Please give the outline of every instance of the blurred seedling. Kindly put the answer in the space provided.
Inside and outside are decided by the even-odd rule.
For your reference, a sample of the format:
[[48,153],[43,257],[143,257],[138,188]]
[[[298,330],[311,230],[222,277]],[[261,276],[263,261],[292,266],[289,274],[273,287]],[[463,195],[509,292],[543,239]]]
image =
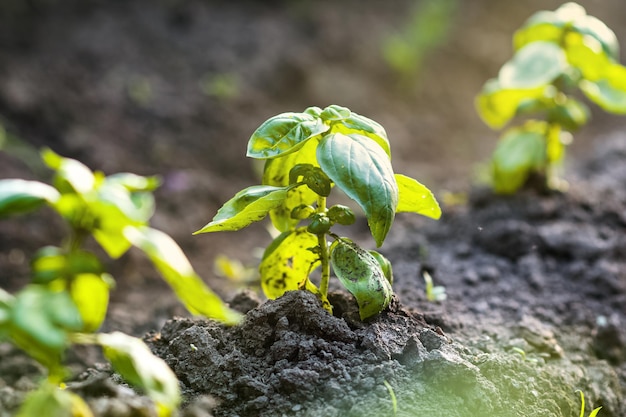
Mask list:
[[240,314],[228,308],[203,282],[173,239],[161,231],[149,227],[148,223],[154,212],[153,190],[160,184],[156,178],[123,173],[106,176],[100,172],[94,172],[78,161],[60,156],[50,150],[44,150],[41,155],[46,165],[54,171],[53,185],[19,179],[0,179],[0,218],[31,212],[46,205],[66,220],[69,233],[60,246],[46,246],[36,253],[31,264],[31,282],[13,296],[0,288],[0,340],[8,340],[48,368],[48,377],[38,390],[27,396],[17,416],[52,415],[92,416],[91,412],[81,398],[67,390],[58,389],[67,375],[63,362],[65,351],[73,344],[99,345],[116,370],[130,383],[143,389],[155,402],[160,417],[170,415],[180,403],[179,381],[163,361],[154,355],[141,340],[116,332],[111,334],[95,333],[104,321],[108,306],[109,293],[115,282],[96,255],[84,249],[87,240],[92,239],[113,259],[117,259],[134,246],[144,252],[190,312],[233,324],[240,320]]
[[446,300],[447,296],[446,291],[444,286],[435,286],[432,277],[427,271],[423,271],[422,275],[425,282],[425,289],[427,300],[431,302],[438,302]]
[[[331,105],[324,109],[312,106],[301,113],[283,113],[266,120],[249,139],[247,156],[265,161],[262,184],[249,187],[239,192],[219,209],[213,220],[195,233],[239,230],[270,215],[273,226],[281,232],[265,250],[259,269],[262,289],[268,298],[274,299],[291,290],[304,289],[315,293],[326,310],[333,311],[327,297],[331,267],[342,284],[356,297],[362,320],[375,316],[388,306],[392,295],[392,271],[390,262],[377,251],[367,251],[346,237],[341,237],[330,230],[335,224],[349,226],[355,222],[356,216],[352,208],[339,204],[328,206],[328,199],[334,187],[340,189],[364,211],[372,235],[377,245],[381,246],[398,212],[412,212],[436,219],[441,215],[439,205],[430,191],[416,180],[393,172],[389,142],[384,128],[376,122],[337,105]],[[317,267],[321,267],[319,287],[310,280],[310,275]]]
[[495,192],[506,194],[515,192],[527,184],[532,184],[541,189],[563,189],[566,184],[555,175],[563,160],[566,146],[572,141],[572,134],[588,122],[590,115],[589,108],[572,94],[578,91],[607,112],[626,115],[626,68],[619,63],[619,48],[616,35],[600,20],[587,14],[583,7],[575,3],[566,3],[554,11],[540,11],[531,16],[513,37],[514,57],[502,66],[497,77],[487,81],[476,100],[476,108],[483,121],[493,129],[501,129],[514,119],[520,120],[520,124],[509,128],[503,132],[491,159],[491,182]]
[[393,416],[397,416],[398,408],[397,402],[397,398],[394,390],[390,383],[385,380],[383,382],[388,391],[392,405]]
[[[580,394],[581,402],[581,407],[579,417],[585,417],[585,400],[584,393],[580,390],[575,391]],[[588,416],[589,417],[596,417],[601,409],[603,407],[598,407],[594,409],[593,409]]]

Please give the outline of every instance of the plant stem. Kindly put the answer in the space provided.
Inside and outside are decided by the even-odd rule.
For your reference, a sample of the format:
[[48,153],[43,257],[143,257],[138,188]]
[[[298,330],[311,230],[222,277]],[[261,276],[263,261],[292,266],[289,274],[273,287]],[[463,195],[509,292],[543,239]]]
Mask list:
[[[319,290],[323,297],[327,297],[330,275],[329,250],[325,232],[317,235],[318,241],[318,245],[320,249],[320,257],[322,272]],[[326,213],[326,197],[318,196],[317,213]]]

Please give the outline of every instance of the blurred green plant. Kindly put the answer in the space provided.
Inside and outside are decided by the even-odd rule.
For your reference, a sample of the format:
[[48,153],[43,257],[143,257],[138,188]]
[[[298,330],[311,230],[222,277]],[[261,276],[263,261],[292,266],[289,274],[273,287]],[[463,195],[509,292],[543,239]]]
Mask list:
[[426,296],[428,301],[433,302],[445,301],[447,298],[446,290],[444,286],[438,286],[434,285],[434,282],[431,276],[427,271],[423,271],[422,275],[425,282],[425,290]]
[[180,396],[177,379],[163,361],[153,355],[140,340],[119,333],[95,334],[105,318],[110,292],[114,282],[96,255],[82,248],[91,236],[111,258],[118,258],[134,246],[146,254],[190,312],[232,324],[239,322],[240,314],[228,308],[203,282],[173,239],[161,231],[149,227],[148,222],[154,211],[154,198],[152,192],[160,182],[155,178],[122,173],[106,176],[100,172],[94,172],[78,161],[60,156],[50,150],[44,150],[41,157],[54,174],[53,185],[19,179],[0,179],[0,218],[30,212],[47,205],[59,214],[69,225],[69,235],[61,246],[46,246],[37,252],[31,264],[32,272],[31,283],[13,296],[0,288],[0,340],[8,339],[48,369],[47,382],[26,399],[18,416],[32,416],[50,404],[72,415],[92,415],[86,411],[80,413],[86,406],[75,394],[57,388],[67,375],[62,361],[66,350],[72,343],[100,345],[116,370],[130,383],[143,389],[156,402],[160,416],[170,415],[179,403]]
[[388,37],[383,43],[382,52],[388,66],[398,73],[403,84],[418,77],[425,60],[430,53],[446,42],[456,12],[458,8],[458,0],[426,0],[417,2],[407,24],[397,33]]
[[499,71],[498,77],[487,81],[475,102],[477,110],[483,121],[493,129],[501,129],[517,116],[527,119],[520,125],[509,128],[502,134],[491,160],[491,181],[496,193],[514,193],[534,177],[541,178],[540,186],[545,189],[559,189],[563,183],[555,174],[564,157],[565,148],[571,141],[572,133],[587,123],[590,115],[588,106],[570,94],[578,89],[591,101],[610,113],[626,114],[626,67],[619,64],[619,46],[614,32],[598,19],[587,14],[584,8],[575,3],[566,3],[554,11],[541,11],[534,14],[514,35],[513,43],[515,54]]
[[227,100],[235,98],[239,95],[239,81],[235,74],[227,73],[223,73],[219,74],[208,74],[203,77],[200,83],[201,91],[208,96],[214,97],[221,100]]
[[[580,394],[581,402],[581,407],[579,417],[584,417],[585,415],[585,398],[583,392],[580,390],[575,391]],[[596,417],[601,409],[603,407],[597,407],[591,411],[588,417]]]
[[[213,220],[195,233],[239,230],[270,215],[273,224],[281,233],[266,249],[259,267],[262,288],[268,299],[276,298],[291,290],[305,289],[315,293],[328,311],[332,311],[327,296],[331,265],[338,279],[357,298],[361,319],[374,317],[390,303],[392,272],[390,262],[375,251],[364,250],[348,238],[338,236],[329,230],[336,224],[349,226],[355,222],[355,214],[351,208],[338,204],[327,207],[327,200],[334,185],[358,204],[365,213],[371,233],[378,246],[382,245],[397,212],[412,212],[437,219],[442,213],[431,191],[414,179],[394,173],[391,165],[390,146],[384,128],[376,122],[337,105],[331,105],[324,109],[312,106],[301,113],[283,113],[268,119],[253,134],[248,144],[247,156],[265,161],[262,185],[255,185],[242,190],[220,208]],[[321,265],[321,278],[319,288],[309,280],[309,275]],[[328,235],[335,240],[331,245],[327,240]],[[301,221],[308,221],[307,226],[299,226]]]

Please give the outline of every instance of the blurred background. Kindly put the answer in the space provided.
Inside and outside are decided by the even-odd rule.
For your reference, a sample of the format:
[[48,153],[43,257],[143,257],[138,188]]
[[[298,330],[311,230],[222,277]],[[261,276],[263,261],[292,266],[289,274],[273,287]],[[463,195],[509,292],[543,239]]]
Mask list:
[[[190,236],[211,219],[219,207],[238,190],[258,182],[258,168],[244,155],[250,134],[267,118],[285,111],[303,111],[306,107],[338,104],[382,123],[390,138],[396,171],[413,176],[429,186],[437,196],[467,190],[472,182],[476,164],[487,160],[499,136],[484,125],[474,111],[473,98],[511,55],[512,35],[533,12],[556,9],[563,1],[519,0],[511,3],[498,0],[264,0],[0,0],[0,147],[0,178],[16,177],[47,180],[50,174],[42,169],[33,150],[45,146],[108,174],[123,171],[162,176],[153,225],[175,237],[205,280],[214,280],[213,261],[218,252],[253,263],[253,248],[267,245],[269,237],[261,227],[236,234]],[[37,247],[57,242],[63,231],[54,216],[30,215],[24,218],[0,222],[0,284],[26,283],[29,258]],[[569,158],[584,156],[603,137],[626,127],[626,118],[605,114],[592,105],[593,119],[576,137]],[[585,0],[578,2],[613,29],[622,45],[626,45],[626,3],[622,0]],[[124,257],[116,276],[139,286],[157,273],[136,267],[134,252]]]

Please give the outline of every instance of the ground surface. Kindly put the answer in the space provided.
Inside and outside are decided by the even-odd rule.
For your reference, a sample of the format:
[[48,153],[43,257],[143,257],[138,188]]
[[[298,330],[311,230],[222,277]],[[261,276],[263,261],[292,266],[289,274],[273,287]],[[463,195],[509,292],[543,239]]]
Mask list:
[[[312,297],[297,292],[252,310],[243,325],[230,329],[186,318],[168,320],[186,314],[140,255],[132,252],[110,267],[119,282],[104,329],[143,335],[178,374],[189,402],[184,416],[282,415],[341,416],[393,415],[389,384],[397,399],[398,415],[492,416],[578,416],[577,389],[582,389],[593,406],[603,405],[600,417],[626,416],[626,137],[618,132],[624,120],[594,112],[594,125],[577,135],[567,176],[572,185],[568,195],[524,195],[500,199],[481,191],[473,192],[467,206],[449,206],[438,223],[400,215],[383,249],[394,265],[396,299],[392,309],[366,325],[356,322],[351,298],[336,294],[336,318],[323,313]],[[213,258],[220,252],[254,263],[253,250],[270,240],[261,226],[243,235],[192,236],[235,191],[257,181],[254,167],[243,156],[247,137],[264,119],[282,111],[299,111],[310,105],[341,104],[383,123],[390,136],[396,169],[430,185],[441,200],[444,189],[469,190],[471,164],[487,156],[497,138],[475,116],[471,102],[484,81],[510,56],[510,34],[536,9],[557,7],[559,2],[531,1],[508,3],[484,0],[460,5],[449,42],[431,55],[415,83],[401,85],[380,56],[381,41],[405,25],[412,1],[322,2],[132,1],[6,1],[0,8],[0,123],[20,141],[9,139],[8,153],[0,153],[0,177],[47,178],[25,145],[50,148],[108,173],[127,171],[164,176],[154,225],[175,236],[202,276],[228,299],[237,293],[237,287],[213,276]],[[58,242],[63,231],[55,217],[47,214],[0,222],[0,285],[14,291],[27,282],[29,256],[41,245]],[[150,415],[148,401],[106,378],[106,368],[81,375],[72,387],[87,397],[101,416]],[[42,370],[7,345],[0,345],[0,416],[10,415]],[[617,1],[583,2],[590,12],[610,24],[625,45],[626,32],[619,24],[626,6]],[[447,289],[448,299],[440,304],[425,300],[423,271]],[[76,375],[99,359],[92,351],[78,350],[68,358]],[[215,93],[215,80],[234,80],[235,93]],[[246,310],[257,304],[253,297],[240,295],[233,304]],[[372,244],[362,220],[354,237],[366,246]]]

